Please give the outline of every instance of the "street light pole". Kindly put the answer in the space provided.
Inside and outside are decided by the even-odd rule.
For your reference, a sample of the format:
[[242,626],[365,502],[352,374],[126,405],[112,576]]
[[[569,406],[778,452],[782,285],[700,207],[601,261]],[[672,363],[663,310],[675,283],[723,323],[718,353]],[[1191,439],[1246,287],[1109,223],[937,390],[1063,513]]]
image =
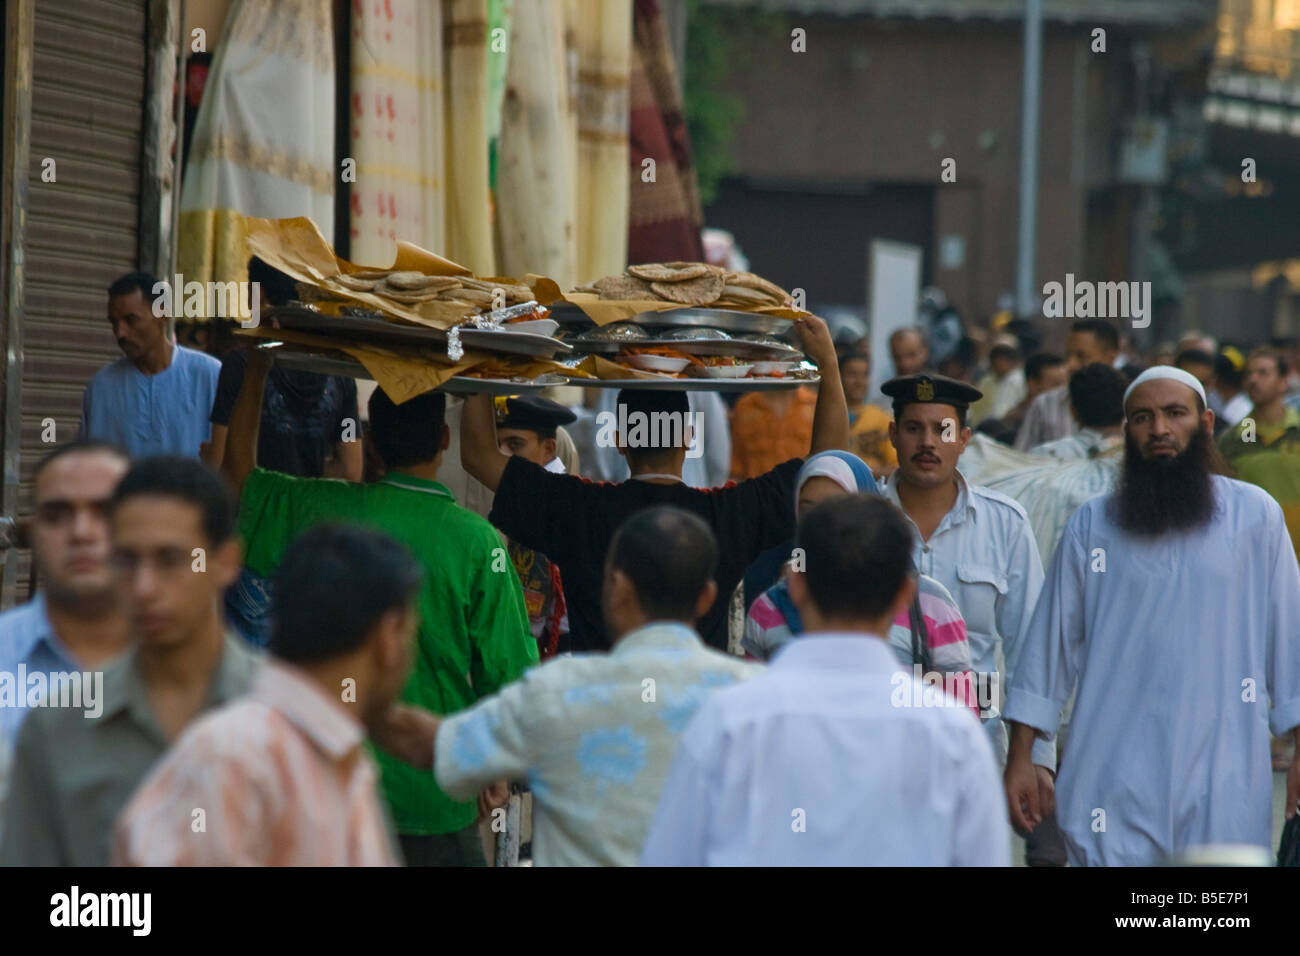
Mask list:
[[1036,209],[1038,186],[1038,157],[1040,94],[1042,67],[1042,0],[1025,0],[1022,90],[1022,110],[1019,191],[1019,215],[1017,245],[1016,312],[1019,317],[1027,318],[1039,312],[1039,299],[1035,289]]

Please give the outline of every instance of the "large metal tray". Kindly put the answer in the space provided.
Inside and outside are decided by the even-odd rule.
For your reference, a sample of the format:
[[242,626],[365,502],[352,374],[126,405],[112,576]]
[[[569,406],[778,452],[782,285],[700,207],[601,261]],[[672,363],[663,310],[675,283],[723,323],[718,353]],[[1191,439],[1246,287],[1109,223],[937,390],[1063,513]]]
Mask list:
[[[268,316],[277,320],[283,328],[325,335],[341,334],[379,341],[435,348],[445,351],[448,338],[446,331],[437,329],[389,321],[378,315],[356,314],[345,316],[332,316],[301,306],[284,306],[268,312]],[[488,330],[462,327],[458,336],[464,348],[548,358],[560,353],[572,353],[573,347],[557,339],[531,333]]]
[[702,327],[717,328],[729,332],[782,334],[788,332],[793,326],[793,320],[759,313],[752,313],[735,310],[704,308],[684,308],[664,311],[639,313],[628,320],[641,326],[670,328],[683,327]]
[[650,339],[641,341],[623,342],[570,342],[575,350],[586,353],[615,354],[626,348],[667,347],[702,356],[731,356],[758,361],[802,361],[804,357],[802,351],[790,346],[773,346],[733,339],[729,340],[670,340]]
[[623,380],[571,379],[569,384],[586,387],[618,389],[702,391],[721,392],[746,392],[791,389],[804,385],[817,386],[820,382],[820,377],[808,379],[782,378],[746,378],[735,379],[633,379]]
[[[277,364],[286,368],[372,381],[372,376],[360,362],[343,353],[320,353],[291,350],[292,346],[269,343],[261,347],[272,354]],[[532,381],[518,382],[509,380],[476,378],[465,376],[455,376],[436,389],[451,394],[471,394],[514,395],[532,392],[551,386],[568,384],[570,380],[564,376],[548,373]]]

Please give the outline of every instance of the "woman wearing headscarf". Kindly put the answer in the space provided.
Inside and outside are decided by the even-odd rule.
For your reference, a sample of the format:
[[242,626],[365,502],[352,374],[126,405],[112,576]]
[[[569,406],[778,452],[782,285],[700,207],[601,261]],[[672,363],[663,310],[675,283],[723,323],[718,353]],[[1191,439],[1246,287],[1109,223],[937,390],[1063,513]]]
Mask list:
[[[927,575],[918,575],[918,596],[912,607],[900,611],[886,638],[903,666],[910,668],[919,662],[925,671],[942,673],[948,686],[957,690],[957,696],[978,712],[966,626],[958,606],[942,584]],[[809,457],[796,477],[795,492],[797,518],[825,500],[848,494],[878,494],[870,468],[860,458],[845,451],[828,451]],[[803,632],[802,625],[783,578],[770,585],[751,605],[746,620],[742,647],[750,659],[769,660],[783,645]],[[785,564],[781,563],[775,573],[778,577]]]

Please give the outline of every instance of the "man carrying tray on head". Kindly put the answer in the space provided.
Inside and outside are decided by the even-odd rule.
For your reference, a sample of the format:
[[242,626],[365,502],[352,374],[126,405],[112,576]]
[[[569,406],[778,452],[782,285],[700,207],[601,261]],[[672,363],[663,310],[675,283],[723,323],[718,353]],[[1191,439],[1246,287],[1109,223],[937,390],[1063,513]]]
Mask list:
[[[559,649],[578,651],[605,650],[609,645],[600,611],[603,560],[614,530],[635,511],[658,505],[674,505],[699,515],[718,536],[720,556],[716,577],[719,597],[700,621],[700,634],[711,647],[727,649],[727,603],[745,569],[760,552],[788,540],[794,533],[793,483],[803,459],[792,459],[755,478],[711,490],[694,489],[681,482],[682,466],[692,441],[710,440],[710,435],[691,435],[686,392],[627,389],[620,392],[616,428],[601,428],[597,441],[610,434],[629,463],[631,478],[623,483],[595,483],[573,476],[553,474],[520,456],[506,456],[498,448],[492,399],[484,394],[466,399],[461,425],[461,455],[465,470],[496,493],[489,520],[514,541],[547,554],[561,568],[572,630]],[[848,447],[848,415],[832,339],[824,320],[809,315],[794,322],[806,355],[820,366],[822,378],[814,417],[811,453]]]

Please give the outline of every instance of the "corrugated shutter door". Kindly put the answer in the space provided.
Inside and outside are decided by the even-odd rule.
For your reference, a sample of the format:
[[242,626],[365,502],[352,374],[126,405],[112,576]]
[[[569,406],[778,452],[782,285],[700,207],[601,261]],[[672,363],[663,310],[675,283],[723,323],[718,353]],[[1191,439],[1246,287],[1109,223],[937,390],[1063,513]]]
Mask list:
[[[120,355],[106,323],[106,288],[114,278],[137,267],[141,140],[146,76],[146,0],[64,0],[35,4],[30,183],[26,243],[26,311],[23,326],[22,432],[20,514],[30,513],[30,472],[50,446],[42,442],[43,420],[54,419],[58,444],[75,438],[84,386],[99,368]],[[54,159],[56,182],[42,181],[45,157]],[[26,569],[23,561],[18,594],[25,592]]]

